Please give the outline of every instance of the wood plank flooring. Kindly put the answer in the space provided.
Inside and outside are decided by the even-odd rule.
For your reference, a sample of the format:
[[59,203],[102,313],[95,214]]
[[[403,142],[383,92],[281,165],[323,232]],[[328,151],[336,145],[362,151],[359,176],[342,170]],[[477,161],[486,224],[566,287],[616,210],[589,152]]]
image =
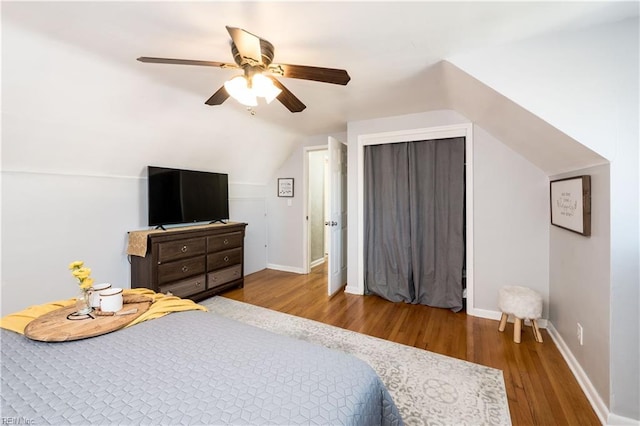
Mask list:
[[324,264],[315,268],[307,275],[269,270],[265,270],[246,276],[244,289],[229,290],[222,296],[347,329],[499,369],[503,371],[511,416],[513,425],[601,425],[600,421],[546,330],[541,330],[544,343],[535,342],[531,328],[523,326],[522,343],[513,343],[513,323],[508,323],[504,333],[498,332],[498,321],[468,316],[464,313],[454,313],[449,310],[402,303],[393,303],[376,296],[362,296],[347,294],[341,291],[331,298],[327,296],[326,272]]

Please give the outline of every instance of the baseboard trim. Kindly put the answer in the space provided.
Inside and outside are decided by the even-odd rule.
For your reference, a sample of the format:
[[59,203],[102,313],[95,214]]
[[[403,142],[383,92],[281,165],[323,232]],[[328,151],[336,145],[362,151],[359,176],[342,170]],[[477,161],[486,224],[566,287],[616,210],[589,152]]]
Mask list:
[[603,425],[609,424],[610,414],[606,405],[598,393],[585,372],[572,353],[562,337],[555,328],[551,322],[548,322],[547,330],[573,374],[586,396],[599,419]]
[[272,264],[267,264],[267,269],[271,269],[285,272],[289,272],[301,274],[305,274],[307,272],[302,268],[300,268],[282,265]]
[[310,267],[312,268],[322,264],[325,263],[325,258],[323,257],[311,262]]
[[351,286],[348,284],[347,284],[344,290],[345,293],[357,295],[363,295],[363,292],[356,286]]
[[481,309],[475,308],[471,308],[467,310],[467,314],[472,316],[477,317],[499,321],[501,317],[501,312]]
[[[605,425],[617,426],[632,425],[640,426],[640,422],[636,420],[611,413],[582,368],[560,335],[551,322],[545,319],[539,319],[538,324],[540,328],[546,328],[551,338],[565,360],[602,424]],[[501,312],[481,309],[471,309],[466,313],[469,315],[499,321],[501,317]],[[513,322],[512,317],[508,321]]]
[[[477,317],[499,321],[502,315],[502,312],[482,309],[473,308],[469,310],[468,309],[467,314],[472,316]],[[548,320],[541,318],[537,320],[538,328],[547,328]],[[514,318],[510,316],[508,321],[513,324]],[[525,322],[526,325],[530,325],[528,319]]]
[[586,396],[599,419],[603,425],[612,426],[634,425],[639,426],[640,421],[611,413],[609,409],[596,390],[588,376],[570,350],[567,344],[551,322],[548,322],[547,330],[562,355]]

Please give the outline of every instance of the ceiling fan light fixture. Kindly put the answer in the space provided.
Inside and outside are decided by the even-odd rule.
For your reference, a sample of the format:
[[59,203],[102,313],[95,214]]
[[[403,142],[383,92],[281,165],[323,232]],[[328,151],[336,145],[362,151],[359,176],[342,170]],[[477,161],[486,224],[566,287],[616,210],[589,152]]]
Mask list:
[[274,47],[270,42],[243,29],[234,27],[226,26],[228,32],[231,37],[231,51],[235,63],[218,62],[201,60],[163,58],[153,57],[138,57],[137,61],[164,64],[173,64],[207,66],[229,69],[241,69],[244,75],[238,76],[227,82],[205,101],[206,105],[220,105],[232,97],[242,104],[251,108],[258,105],[257,97],[263,97],[268,104],[276,99],[291,112],[296,113],[303,111],[306,107],[298,98],[278,80],[274,76],[342,85],[346,85],[351,79],[346,70],[313,66],[273,63],[274,55]]
[[267,77],[262,74],[255,74],[252,78],[252,89],[256,96],[265,98],[267,103],[271,103],[282,91],[282,90],[276,87],[271,79]]
[[257,101],[256,96],[253,90],[248,87],[247,80],[243,75],[239,75],[224,83],[225,90],[227,91],[229,95],[245,106],[257,106]]
[[[225,89],[229,95],[245,106],[257,106],[257,97],[261,97],[265,99],[267,103],[271,103],[283,91],[276,87],[271,79],[258,72],[252,76],[239,75],[224,83]],[[251,83],[249,86],[249,80]]]

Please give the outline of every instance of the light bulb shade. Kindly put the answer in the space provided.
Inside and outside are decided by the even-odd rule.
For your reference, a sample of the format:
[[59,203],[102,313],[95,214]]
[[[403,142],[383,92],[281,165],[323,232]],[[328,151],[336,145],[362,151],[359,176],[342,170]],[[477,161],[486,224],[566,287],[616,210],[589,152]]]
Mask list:
[[239,75],[224,83],[225,90],[227,91],[229,95],[245,106],[257,106],[257,101],[255,93],[248,86],[247,81],[245,77]]
[[252,89],[256,97],[257,96],[264,97],[268,104],[271,102],[281,93],[281,89],[276,87],[271,79],[261,74],[255,74],[252,79]]

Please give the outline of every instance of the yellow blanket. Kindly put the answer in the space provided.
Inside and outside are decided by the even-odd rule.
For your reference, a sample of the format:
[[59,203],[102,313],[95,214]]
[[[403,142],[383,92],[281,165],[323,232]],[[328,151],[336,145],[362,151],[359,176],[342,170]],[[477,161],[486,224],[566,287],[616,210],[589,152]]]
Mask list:
[[[149,309],[126,326],[127,327],[137,324],[144,321],[161,317],[172,312],[195,310],[207,311],[207,308],[188,299],[183,299],[176,296],[169,296],[144,288],[137,288],[135,289],[125,289],[122,295],[142,295],[151,298],[153,301]],[[22,334],[24,334],[24,330],[29,323],[40,316],[57,309],[69,306],[75,303],[75,299],[68,299],[41,305],[37,305],[29,307],[19,312],[8,315],[0,319],[0,327]]]
[[208,311],[207,308],[188,299],[183,299],[176,296],[170,296],[160,293],[156,293],[150,289],[142,288],[135,288],[137,289],[124,290],[123,295],[129,294],[142,295],[152,298],[153,301],[149,309],[126,326],[127,327],[137,324],[144,321],[161,317],[172,312],[177,312],[181,311],[194,310]]

